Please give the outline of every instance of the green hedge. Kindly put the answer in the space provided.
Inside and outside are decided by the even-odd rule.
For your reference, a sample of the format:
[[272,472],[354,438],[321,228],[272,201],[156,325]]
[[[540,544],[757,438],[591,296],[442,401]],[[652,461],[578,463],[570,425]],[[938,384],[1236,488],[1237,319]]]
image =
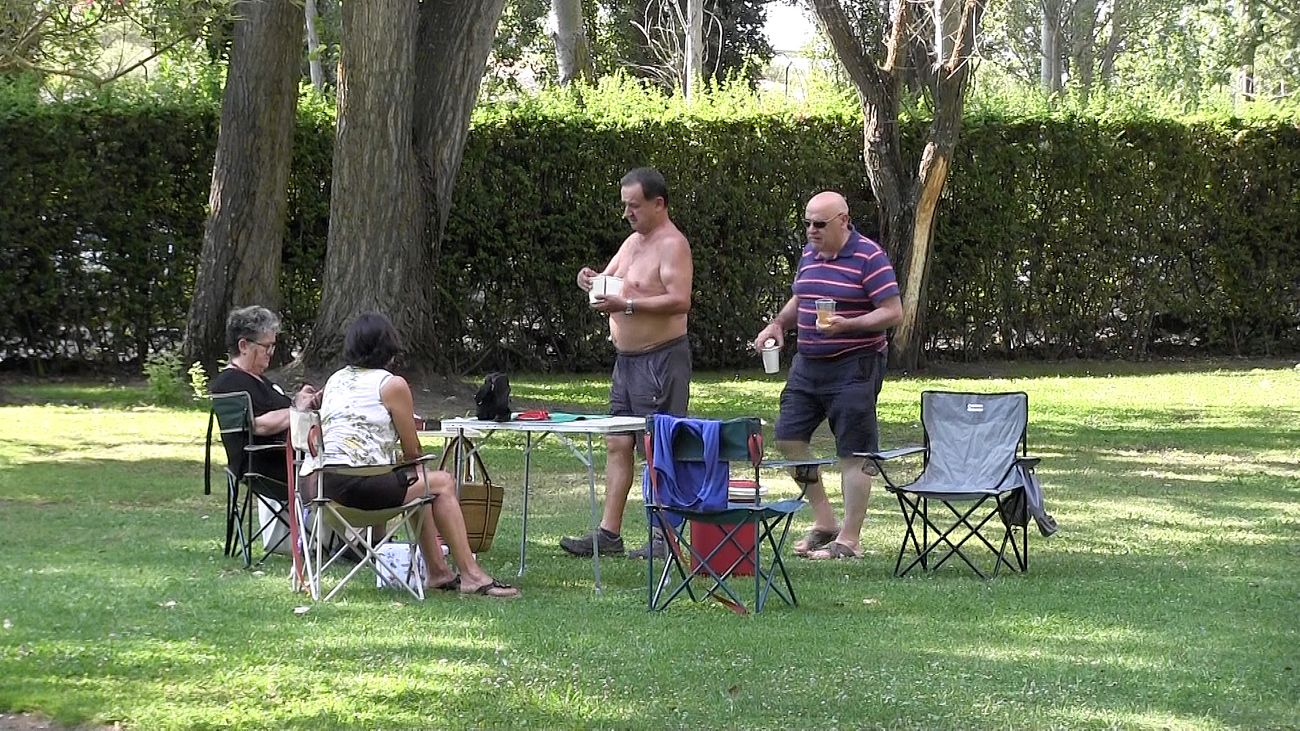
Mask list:
[[[1266,354],[1300,350],[1300,131],[1289,123],[1200,123],[969,119],[941,213],[928,308],[929,352],[936,357],[1144,357],[1159,352]],[[785,298],[803,234],[799,224],[805,199],[824,187],[845,191],[862,229],[873,231],[869,189],[861,163],[861,125],[846,115],[739,114],[727,119],[671,115],[618,121],[565,111],[526,108],[481,114],[470,137],[435,283],[442,314],[444,364],[459,372],[494,368],[571,371],[605,368],[612,358],[604,323],[587,308],[572,279],[580,265],[603,265],[625,235],[616,181],[631,165],[654,164],[670,178],[672,217],[692,242],[697,276],[691,334],[697,368],[744,367],[757,363],[745,344]],[[0,365],[88,366],[128,363],[181,337],[201,238],[216,132],[216,110],[149,103],[82,104],[0,107]],[[283,279],[287,341],[301,340],[317,308],[328,217],[332,122],[324,115],[303,113],[296,139]]]

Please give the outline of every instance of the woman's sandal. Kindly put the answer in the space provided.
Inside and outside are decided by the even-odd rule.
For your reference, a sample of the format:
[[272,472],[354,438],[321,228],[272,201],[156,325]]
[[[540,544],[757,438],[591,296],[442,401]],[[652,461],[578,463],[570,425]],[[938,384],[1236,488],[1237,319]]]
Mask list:
[[470,595],[485,596],[490,598],[507,599],[512,599],[517,598],[522,595],[518,589],[508,584],[503,583],[494,579],[489,583],[468,592],[460,592],[463,594]]

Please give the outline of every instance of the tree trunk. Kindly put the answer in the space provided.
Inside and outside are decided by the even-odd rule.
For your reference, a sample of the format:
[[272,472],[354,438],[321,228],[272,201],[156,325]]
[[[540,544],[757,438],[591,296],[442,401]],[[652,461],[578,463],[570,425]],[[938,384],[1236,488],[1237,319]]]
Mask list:
[[1062,84],[1061,54],[1060,50],[1062,15],[1061,0],[1044,0],[1041,33],[1040,86],[1046,94],[1055,94],[1061,90]]
[[307,36],[307,47],[310,77],[313,86],[318,93],[324,93],[324,78],[322,65],[320,59],[320,42],[316,24],[318,19],[318,15],[316,0],[305,0],[305,24]]
[[685,51],[684,88],[686,100],[690,101],[698,90],[698,86],[703,78],[703,4],[703,0],[687,0]]
[[552,0],[552,13],[554,17],[554,30],[552,37],[556,47],[556,54],[560,85],[570,84],[580,79],[591,80],[593,76],[590,46],[583,19],[582,0]]
[[1073,19],[1071,25],[1071,44],[1070,48],[1072,85],[1080,92],[1082,99],[1086,101],[1090,94],[1095,72],[1097,13],[1097,0],[1076,0],[1073,9]]
[[346,327],[357,314],[373,310],[389,315],[403,337],[409,365],[419,368],[438,365],[436,295],[433,284],[439,242],[443,232],[475,100],[504,0],[427,0],[418,4],[405,0],[374,0],[343,4],[343,55],[339,85],[330,228],[320,310],[304,360],[309,371],[335,366]]
[[[903,45],[909,42],[910,3],[899,3],[892,21],[883,63],[876,64],[867,52],[873,41],[856,37],[840,3],[835,0],[812,0],[812,7],[822,27],[858,91],[864,114],[864,156],[868,176],[877,202],[882,244],[892,260],[901,290],[903,319],[892,335],[891,366],[912,371],[921,363],[927,286],[940,196],[945,186],[960,129],[966,89],[970,78],[975,32],[983,15],[985,0],[964,0],[958,22],[946,37],[934,37],[926,55],[934,69],[930,88],[933,99],[933,116],[916,171],[904,170],[898,128],[901,86],[895,64],[900,57],[911,57]],[[950,10],[937,3],[931,12],[937,21]]]
[[288,0],[269,0],[243,6],[234,25],[234,39],[224,95],[204,238],[184,337],[183,356],[186,363],[198,360],[211,368],[224,353],[224,324],[231,307],[260,304],[274,308],[279,304],[279,276],[292,148],[303,23],[298,8]]

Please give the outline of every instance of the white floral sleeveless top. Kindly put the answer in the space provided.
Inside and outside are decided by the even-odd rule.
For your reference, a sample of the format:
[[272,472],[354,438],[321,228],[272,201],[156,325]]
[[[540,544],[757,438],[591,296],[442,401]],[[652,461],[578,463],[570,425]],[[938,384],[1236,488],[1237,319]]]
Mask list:
[[366,466],[397,463],[401,454],[400,443],[390,414],[381,401],[380,388],[393,374],[383,369],[371,369],[346,366],[333,374],[327,382],[320,411],[323,439],[322,465]]

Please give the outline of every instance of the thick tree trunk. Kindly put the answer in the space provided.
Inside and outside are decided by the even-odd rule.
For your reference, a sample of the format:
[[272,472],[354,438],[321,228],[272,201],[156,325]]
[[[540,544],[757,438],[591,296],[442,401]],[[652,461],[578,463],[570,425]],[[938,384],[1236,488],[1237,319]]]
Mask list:
[[1071,25],[1071,45],[1070,49],[1072,85],[1078,90],[1085,101],[1090,94],[1095,72],[1097,9],[1097,0],[1076,0],[1073,10],[1073,19]]
[[421,164],[421,180],[431,201],[427,225],[432,235],[430,242],[436,255],[451,207],[453,191],[469,131],[470,117],[476,103],[483,74],[504,5],[504,0],[425,0],[421,5],[419,48],[416,57],[417,78],[416,109],[416,151]]
[[434,271],[472,111],[504,0],[427,0],[419,4],[404,0],[374,0],[343,4],[343,57],[341,68],[329,239],[320,311],[304,361],[309,371],[335,367],[346,327],[358,313],[373,310],[389,315],[403,337],[409,365],[419,368],[438,365]]
[[556,54],[560,85],[567,85],[579,80],[591,80],[593,76],[590,47],[584,23],[582,9],[582,0],[552,0],[552,13],[554,17],[554,29],[552,39],[556,47]]
[[421,199],[412,144],[414,97],[414,56],[418,6],[409,0],[372,0],[342,3],[342,54],[338,87],[338,108],[327,253],[320,308],[305,359],[308,370],[332,368],[341,349],[344,330],[355,316],[368,310],[389,315],[411,348],[432,332],[430,296],[432,253],[421,234]]
[[224,95],[204,238],[186,329],[183,350],[184,362],[200,361],[211,367],[224,352],[224,323],[231,307],[255,304],[276,307],[279,301],[279,276],[295,116],[303,22],[298,7],[288,0],[268,0],[244,5],[235,22],[233,46]]

